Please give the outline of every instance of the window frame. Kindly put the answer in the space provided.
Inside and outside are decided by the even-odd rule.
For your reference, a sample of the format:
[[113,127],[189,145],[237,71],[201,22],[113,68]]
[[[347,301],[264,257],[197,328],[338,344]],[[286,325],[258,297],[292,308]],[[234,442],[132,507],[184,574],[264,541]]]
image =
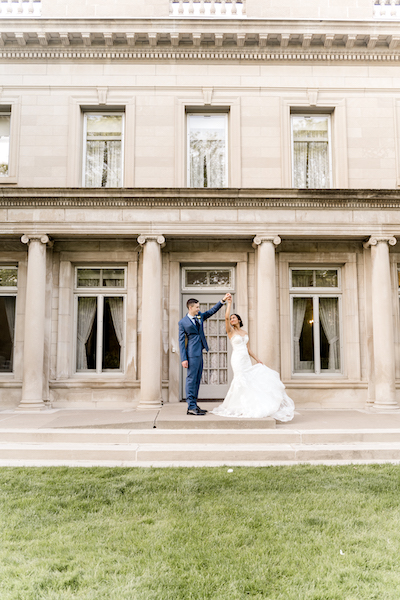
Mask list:
[[[86,184],[86,168],[87,146],[87,116],[122,116],[121,137],[121,184],[117,187],[121,188],[124,187],[124,178],[125,174],[124,170],[125,156],[125,110],[83,110],[83,141],[82,164],[82,172],[81,183],[83,188],[88,189],[97,189],[95,188],[89,188]],[[105,187],[100,189],[106,189]]]
[[12,132],[11,128],[12,116],[11,109],[1,109],[1,106],[0,109],[0,117],[9,116],[9,124],[8,147],[8,157],[7,170],[7,174],[3,176],[0,173],[0,183],[4,180],[5,180],[9,179],[10,175],[11,150],[11,136]]
[[12,369],[9,371],[0,371],[0,377],[6,377],[11,375],[13,376],[15,372],[15,362],[14,364],[15,354],[16,340],[15,340],[17,328],[17,307],[18,285],[18,266],[10,264],[0,264],[0,270],[5,269],[15,269],[17,272],[17,286],[0,286],[0,297],[15,297],[14,334],[14,338],[12,352]]
[[[186,187],[192,189],[225,189],[229,187],[229,162],[230,158],[229,153],[229,120],[230,110],[198,110],[188,109],[185,114],[186,126]],[[189,121],[191,116],[206,116],[210,117],[215,116],[224,116],[225,124],[225,171],[224,173],[225,185],[219,188],[207,188],[201,187],[197,188],[191,187],[190,182],[191,178],[190,161],[190,130]]]
[[[305,111],[303,112],[290,112],[290,128],[291,150],[291,182],[292,188],[296,189],[294,181],[294,148],[293,119],[300,117],[306,118],[307,117],[326,117],[328,121],[328,150],[329,172],[329,186],[321,189],[333,189],[333,172],[332,149],[332,113],[322,112],[309,112]],[[305,187],[299,189],[313,189],[311,188]]]
[[[339,377],[344,375],[344,357],[343,322],[343,301],[342,278],[341,267],[336,265],[330,265],[316,264],[312,266],[294,265],[289,267],[289,289],[290,311],[290,331],[291,363],[291,375],[295,377],[309,377],[316,378]],[[293,298],[312,298],[313,305],[314,325],[313,342],[314,346],[314,372],[308,371],[303,372],[295,370],[294,352],[294,337]],[[319,298],[338,298],[339,326],[340,369],[334,371],[321,369],[320,340]],[[325,270],[337,270],[338,276],[338,286],[334,287],[292,287],[292,274],[293,270],[307,270],[316,271]],[[315,350],[318,349],[318,354]]]
[[[196,293],[201,291],[204,293],[205,291],[210,292],[225,292],[226,289],[231,292],[235,292],[235,266],[216,266],[182,266],[181,273],[181,291],[185,293],[190,292]],[[199,286],[186,286],[186,271],[213,271],[215,270],[223,270],[230,271],[231,279],[231,285],[222,287],[223,286],[207,286],[203,287]]]
[[[127,266],[123,265],[117,265],[79,264],[74,267],[74,287],[73,291],[74,299],[74,319],[73,358],[72,362],[74,375],[80,377],[90,377],[124,375],[126,371],[125,359],[126,355],[127,306],[127,295],[128,291],[127,278]],[[96,334],[96,369],[80,370],[77,369],[77,336],[78,314],[78,299],[81,297],[92,297],[96,298],[97,331]],[[102,369],[103,351],[103,336],[104,302],[105,297],[123,297],[123,341],[121,345],[120,364],[120,369]],[[124,287],[78,287],[77,283],[78,277],[78,269],[88,269],[92,268],[105,270],[124,269]]]

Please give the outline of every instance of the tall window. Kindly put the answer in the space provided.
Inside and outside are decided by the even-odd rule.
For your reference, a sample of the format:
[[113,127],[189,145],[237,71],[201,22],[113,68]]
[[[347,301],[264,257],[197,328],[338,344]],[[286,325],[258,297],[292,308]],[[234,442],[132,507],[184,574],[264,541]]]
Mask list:
[[292,153],[293,175],[293,188],[309,188],[314,189],[331,187],[331,137],[330,115],[292,115],[291,119],[292,125]]
[[83,181],[84,187],[121,187],[123,180],[123,141],[124,115],[121,113],[84,113],[84,129],[85,135]]
[[114,372],[123,370],[123,358],[125,342],[125,309],[126,287],[126,269],[122,267],[114,268],[96,268],[78,267],[76,271],[76,372]]
[[292,328],[292,357],[293,371],[297,373],[320,374],[341,372],[341,335],[340,331],[341,293],[340,268],[302,268],[291,268],[291,306]]
[[0,267],[0,372],[4,372],[8,373],[13,371],[13,363],[15,328],[16,302],[17,288],[17,275],[18,277],[17,267],[9,266]]
[[9,175],[9,159],[10,137],[10,128],[11,112],[0,112],[0,178],[5,177]]
[[188,139],[187,143],[188,153],[187,163],[188,167],[188,186],[194,188],[218,188],[227,187],[227,167],[228,163],[227,150],[227,114],[187,114],[187,131]]

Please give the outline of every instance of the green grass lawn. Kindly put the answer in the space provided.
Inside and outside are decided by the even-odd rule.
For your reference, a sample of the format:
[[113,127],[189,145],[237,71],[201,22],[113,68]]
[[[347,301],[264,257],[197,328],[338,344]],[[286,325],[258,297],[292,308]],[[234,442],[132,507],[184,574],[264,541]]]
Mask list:
[[249,468],[202,468],[129,469],[123,468],[0,468],[0,600],[191,600],[233,600],[255,598],[279,600],[400,600],[400,467],[388,465],[334,467],[316,466]]

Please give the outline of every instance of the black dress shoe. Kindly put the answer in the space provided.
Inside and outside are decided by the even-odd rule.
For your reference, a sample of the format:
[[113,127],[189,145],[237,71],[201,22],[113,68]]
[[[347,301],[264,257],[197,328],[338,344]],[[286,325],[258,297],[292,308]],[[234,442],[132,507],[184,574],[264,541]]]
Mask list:
[[198,406],[197,408],[202,412],[204,413],[204,414],[208,412],[206,409],[202,409],[202,408]]
[[197,408],[187,410],[187,415],[202,416],[206,414],[206,411],[204,411],[198,407],[195,407]]

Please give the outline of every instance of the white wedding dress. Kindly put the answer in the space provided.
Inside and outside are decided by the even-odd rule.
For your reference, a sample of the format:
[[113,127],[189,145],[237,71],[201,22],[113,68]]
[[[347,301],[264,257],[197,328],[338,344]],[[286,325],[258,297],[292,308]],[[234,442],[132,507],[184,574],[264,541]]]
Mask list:
[[221,405],[214,409],[212,413],[221,416],[229,417],[256,418],[271,417],[280,421],[289,421],[293,419],[294,413],[294,403],[285,392],[285,387],[280,378],[279,373],[261,364],[252,365],[247,346],[249,339],[247,335],[243,336],[236,334],[230,339],[232,346],[231,364],[233,369],[234,377],[226,397]]

